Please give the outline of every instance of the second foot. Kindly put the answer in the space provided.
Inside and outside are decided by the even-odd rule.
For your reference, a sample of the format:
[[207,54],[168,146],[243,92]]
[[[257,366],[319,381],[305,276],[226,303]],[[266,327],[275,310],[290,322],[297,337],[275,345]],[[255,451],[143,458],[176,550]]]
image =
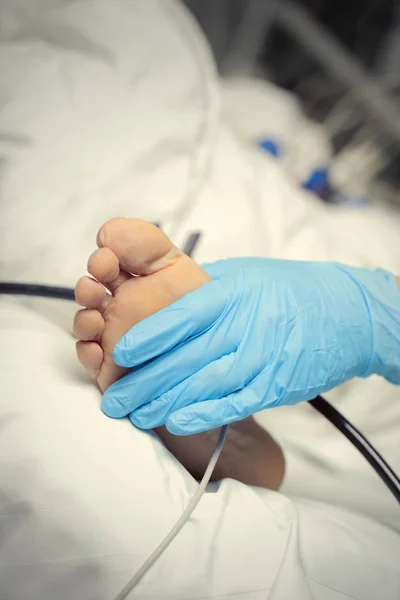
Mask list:
[[[234,479],[248,485],[256,486],[274,490],[278,490],[281,485],[285,470],[283,453],[280,447],[271,436],[250,417],[246,419],[233,423],[229,427],[223,448],[210,481],[217,481],[227,478]],[[166,446],[191,474],[197,481],[202,478],[215,449],[222,428],[215,429],[190,436],[175,436],[169,433],[165,427],[158,427],[155,431]]]

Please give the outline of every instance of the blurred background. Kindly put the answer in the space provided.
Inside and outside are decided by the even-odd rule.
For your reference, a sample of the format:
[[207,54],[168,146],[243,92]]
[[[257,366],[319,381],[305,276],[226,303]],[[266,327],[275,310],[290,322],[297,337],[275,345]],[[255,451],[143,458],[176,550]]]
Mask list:
[[[221,75],[232,79],[227,91],[238,99],[239,81],[250,78],[263,81],[269,86],[270,94],[286,113],[295,98],[297,108],[310,123],[309,131],[314,139],[319,125],[320,155],[319,164],[303,164],[294,166],[292,147],[291,168],[304,185],[329,202],[362,203],[382,201],[400,206],[400,85],[400,3],[396,0],[302,0],[295,2],[283,0],[185,0],[186,4],[198,20],[209,40]],[[282,140],[285,122],[279,135],[276,131],[259,140],[260,146],[283,159],[284,150]],[[271,118],[277,119],[276,111],[270,108]],[[275,86],[287,93],[278,95]],[[314,144],[311,154],[319,154]]]

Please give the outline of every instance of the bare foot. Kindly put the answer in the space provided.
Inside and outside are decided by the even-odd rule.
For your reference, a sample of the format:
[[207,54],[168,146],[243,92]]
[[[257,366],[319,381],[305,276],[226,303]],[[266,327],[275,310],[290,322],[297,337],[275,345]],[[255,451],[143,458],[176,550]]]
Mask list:
[[[197,264],[175,247],[159,228],[142,220],[117,218],[109,221],[100,229],[97,238],[98,248],[88,260],[88,270],[94,279],[85,276],[78,281],[76,288],[76,298],[78,303],[86,308],[77,312],[74,323],[74,331],[79,340],[77,344],[77,353],[80,361],[96,380],[102,392],[127,372],[113,362],[112,353],[117,342],[133,325],[177,300],[185,294],[198,288],[209,280],[209,276]],[[214,474],[214,479],[229,477],[251,484],[277,489],[283,477],[284,464],[280,448],[272,439],[252,418],[231,425],[225,445]],[[162,426],[155,430],[167,447],[196,478],[201,477],[214,450],[219,430],[215,430],[191,436],[173,436]]]

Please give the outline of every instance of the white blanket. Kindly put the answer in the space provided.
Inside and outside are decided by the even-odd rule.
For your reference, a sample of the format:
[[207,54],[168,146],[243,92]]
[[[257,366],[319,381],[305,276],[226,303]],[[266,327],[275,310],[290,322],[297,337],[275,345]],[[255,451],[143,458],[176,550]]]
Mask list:
[[[365,212],[326,207],[288,183],[274,161],[237,139],[230,119],[244,118],[239,111],[222,121],[218,83],[205,41],[187,13],[170,0],[74,0],[2,0],[0,7],[0,145],[3,154],[0,235],[1,278],[72,286],[84,270],[100,223],[118,214],[156,220],[182,246],[192,231],[203,232],[196,256],[199,262],[246,254],[320,260],[339,260],[360,265],[385,267],[400,273],[399,216],[374,208]],[[99,393],[77,364],[69,331],[74,307],[62,302],[1,299],[0,308],[0,600],[111,599],[171,527],[197,485],[154,437],[134,429],[127,421],[110,421],[99,410]],[[400,591],[398,563],[400,521],[398,507],[367,464],[309,406],[260,413],[258,418],[282,443],[287,459],[287,472],[282,493],[251,489],[229,480],[209,490],[191,522],[131,598],[240,598],[244,600],[398,599]],[[333,400],[370,438],[400,472],[398,437],[400,413],[399,390],[374,377],[367,382],[352,382],[331,394]],[[359,517],[316,500],[356,510]]]

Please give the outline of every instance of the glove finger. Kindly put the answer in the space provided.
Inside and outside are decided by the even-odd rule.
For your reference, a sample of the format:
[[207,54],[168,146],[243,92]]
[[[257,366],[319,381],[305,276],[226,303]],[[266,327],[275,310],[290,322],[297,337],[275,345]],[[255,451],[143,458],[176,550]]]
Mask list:
[[216,282],[210,282],[199,289],[184,296],[178,301],[145,319],[133,327],[117,344],[113,353],[113,360],[122,367],[131,368],[144,363],[170,350],[179,344],[201,333],[212,326],[224,310],[226,303],[226,296],[222,287]]
[[154,360],[135,369],[116,382],[105,391],[102,400],[102,410],[107,415],[114,418],[121,418],[136,410],[141,406],[154,400],[164,395],[164,400],[158,403],[168,405],[171,395],[171,390],[204,368],[210,363],[217,360],[227,352],[231,353],[236,350],[234,337],[230,338],[229,335],[217,336],[212,328],[202,335],[191,340]]
[[259,398],[252,384],[240,390],[220,399],[214,399],[201,402],[188,406],[170,414],[167,418],[166,422],[166,426],[169,432],[175,435],[190,435],[211,429],[243,419],[253,414],[259,410]]
[[130,418],[133,424],[142,429],[150,429],[165,424],[168,415],[187,406],[192,405],[210,398],[222,398],[227,396],[237,389],[241,389],[245,384],[243,369],[237,369],[237,352],[233,352],[209,364],[158,398],[140,407],[131,414]]

